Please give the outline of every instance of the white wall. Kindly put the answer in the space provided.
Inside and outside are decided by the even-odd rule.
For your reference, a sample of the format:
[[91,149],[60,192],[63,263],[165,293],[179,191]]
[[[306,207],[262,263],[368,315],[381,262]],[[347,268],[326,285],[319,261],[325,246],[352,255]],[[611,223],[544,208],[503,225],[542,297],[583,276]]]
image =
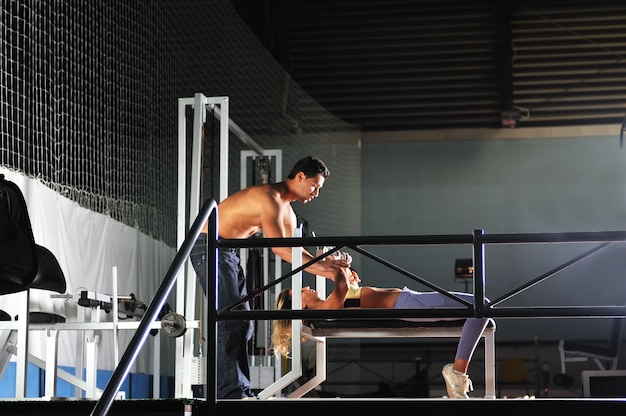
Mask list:
[[[108,295],[113,293],[113,268],[117,268],[118,284],[118,294],[127,296],[133,293],[137,299],[149,304],[163,279],[175,254],[172,248],[104,215],[96,214],[59,195],[40,182],[26,177],[18,173],[2,168],[0,172],[20,187],[26,200],[36,243],[46,247],[55,254],[67,278],[67,293],[71,295],[71,299],[51,299],[49,291],[31,290],[31,310],[55,312],[66,316],[68,322],[76,321],[78,308],[77,302],[82,289]],[[76,366],[76,331],[62,331],[59,336],[59,365]],[[111,370],[116,366],[112,331],[103,331],[100,337],[98,363],[98,369]],[[161,375],[174,375],[174,341],[170,338],[162,340],[161,359]],[[152,373],[152,352],[153,340],[150,336],[132,369],[133,372]],[[29,345],[30,352],[40,357],[45,358],[44,335],[33,331]],[[0,308],[13,316],[17,314],[16,295],[5,295],[0,297]],[[133,336],[134,331],[121,331],[119,337],[119,357],[123,356],[126,346]],[[110,314],[101,313],[101,321],[112,321]]]

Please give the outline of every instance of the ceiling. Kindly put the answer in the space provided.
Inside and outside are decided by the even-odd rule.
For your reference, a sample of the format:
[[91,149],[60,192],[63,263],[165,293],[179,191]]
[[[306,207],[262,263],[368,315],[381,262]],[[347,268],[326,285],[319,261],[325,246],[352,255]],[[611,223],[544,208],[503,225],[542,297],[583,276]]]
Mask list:
[[329,111],[347,122],[360,126],[363,131],[374,131],[497,127],[504,126],[539,127],[570,126],[623,123],[626,111],[626,2],[610,0],[566,1],[544,0],[513,1],[497,0],[326,0],[306,1],[284,0],[231,0],[233,7],[260,41],[299,85]]

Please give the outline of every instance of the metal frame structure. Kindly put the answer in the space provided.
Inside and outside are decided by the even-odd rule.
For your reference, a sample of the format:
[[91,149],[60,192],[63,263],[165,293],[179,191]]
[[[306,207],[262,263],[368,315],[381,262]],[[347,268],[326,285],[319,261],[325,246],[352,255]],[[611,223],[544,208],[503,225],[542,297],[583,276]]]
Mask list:
[[[541,282],[580,260],[597,252],[614,242],[626,242],[626,231],[552,233],[488,234],[478,228],[471,234],[437,235],[318,237],[267,238],[257,239],[220,239],[217,233],[217,201],[207,200],[199,211],[199,186],[201,141],[207,106],[220,106],[220,141],[222,145],[220,155],[220,201],[227,196],[228,170],[228,129],[240,134],[242,139],[262,155],[263,149],[257,147],[228,117],[228,97],[209,98],[197,93],[194,99],[179,99],[179,209],[178,238],[180,249],[119,364],[91,415],[101,415],[106,413],[145,340],[150,329],[174,284],[178,279],[177,307],[194,314],[195,282],[187,279],[187,290],[178,275],[185,271],[191,249],[205,223],[209,224],[207,271],[207,337],[207,401],[209,413],[213,414],[217,411],[216,370],[216,329],[218,320],[266,320],[279,319],[304,320],[345,319],[460,318],[603,317],[626,316],[626,305],[514,307],[498,307],[502,302]],[[344,247],[348,248],[430,288],[459,301],[465,307],[438,309],[378,309],[302,310],[296,297],[293,301],[292,310],[232,310],[238,305],[292,277],[292,288],[297,292],[302,283],[301,273],[314,262],[319,261]],[[597,242],[597,246],[498,298],[487,302],[485,296],[486,275],[485,268],[485,246],[496,244],[572,243],[590,243]],[[466,302],[447,291],[371,253],[362,247],[370,245],[464,245],[471,247],[474,261],[473,302]],[[293,247],[294,262],[291,271],[263,287],[233,305],[218,309],[216,287],[218,277],[217,248],[268,248],[272,247]],[[185,106],[194,106],[194,120],[192,176],[190,195],[191,205],[188,219],[195,219],[188,231],[185,226],[186,219],[184,215],[186,198],[185,175],[186,168],[185,151]],[[306,264],[299,264],[301,247],[335,247]],[[188,383],[190,372],[185,370],[182,382],[177,380],[177,397],[189,397]],[[177,356],[185,358],[186,366],[190,363],[192,348],[190,343],[177,349]],[[299,339],[301,326],[293,325],[293,339]],[[294,349],[298,348],[299,343],[294,343]]]
[[[311,320],[372,319],[431,318],[436,317],[447,318],[485,317],[492,318],[563,317],[605,317],[626,316],[625,305],[515,307],[499,307],[504,301],[545,280],[575,263],[596,253],[614,242],[626,242],[626,232],[539,233],[531,234],[487,234],[482,230],[475,230],[474,234],[456,235],[428,235],[406,236],[307,238],[295,239],[269,239],[244,243],[249,247],[280,246],[334,246],[332,250],[317,257],[313,261],[318,261],[340,249],[349,248],[447,296],[455,297],[445,290],[372,254],[362,247],[372,245],[467,245],[472,247],[474,259],[474,271],[473,288],[475,296],[473,305],[464,301],[467,307],[455,309],[351,310],[347,309],[327,311],[319,310],[299,310],[295,302],[291,311],[233,311],[234,305],[218,311],[216,319],[298,319]],[[487,302],[485,296],[486,273],[485,268],[485,247],[489,245],[505,244],[567,243],[574,242],[584,243],[597,242],[597,246],[498,298]],[[305,335],[322,339],[331,336],[358,337],[359,332],[365,337],[383,335],[396,336],[391,329],[384,329],[332,330],[312,330],[304,327]],[[275,383],[260,394],[258,398],[267,399],[302,374],[297,359],[300,352],[294,342],[293,373]],[[272,285],[292,276],[294,285],[301,281],[301,273],[308,265],[294,266],[294,270],[261,290],[268,290]],[[486,368],[487,397],[495,397],[495,392],[490,382],[494,381],[490,368]],[[242,244],[234,240],[222,240],[218,244],[230,247],[229,243]],[[307,385],[293,393],[294,398],[312,385]],[[299,339],[298,327],[293,327],[293,339]],[[323,348],[318,348],[317,359],[324,359]],[[324,375],[320,375],[312,384],[318,383]],[[445,336],[456,336],[448,331]]]
[[[197,217],[202,203],[201,199],[202,146],[204,127],[207,121],[207,113],[212,109],[219,122],[219,173],[219,203],[228,196],[229,170],[229,141],[231,132],[243,143],[250,148],[258,155],[263,155],[265,151],[240,127],[229,118],[229,97],[225,96],[208,97],[197,92],[193,97],[179,99],[178,110],[178,204],[177,243],[181,247],[189,231],[187,224]],[[192,398],[192,376],[197,373],[192,366],[204,366],[204,360],[201,356],[205,356],[201,349],[195,352],[194,331],[187,331],[176,340],[176,358],[182,371],[177,371],[175,377],[175,398]],[[177,280],[177,285],[175,305],[176,312],[188,318],[197,316],[196,294],[197,284],[194,271],[188,266],[182,272],[185,278]],[[193,110],[193,125],[191,149],[190,188],[186,187],[188,162],[186,158],[187,152],[186,109],[190,106]],[[203,323],[192,318],[189,322],[196,323],[200,329]],[[189,200],[189,211],[185,213],[187,200]]]
[[[14,321],[0,321],[0,334],[1,360],[8,360],[10,355],[15,355],[17,368],[15,384],[16,390],[15,399],[25,400],[27,383],[26,370],[28,362],[45,370],[44,397],[49,399],[56,396],[57,388],[57,378],[64,380],[76,388],[76,397],[89,398],[98,398],[101,392],[96,386],[99,336],[100,331],[113,331],[113,348],[116,363],[119,349],[117,333],[124,330],[137,330],[141,321],[119,321],[118,316],[118,299],[123,298],[117,294],[117,269],[112,269],[113,295],[94,294],[94,296],[106,296],[112,307],[112,321],[101,321],[101,310],[99,306],[91,308],[77,306],[78,320],[74,322],[40,323],[29,322],[30,288],[19,293],[19,319]],[[77,348],[75,360],[75,375],[58,367],[57,352],[58,346],[58,336],[60,331],[77,331],[82,335],[76,338]],[[41,331],[46,333],[46,355],[44,359],[28,352],[29,334],[33,331]],[[159,380],[160,366],[160,341],[157,337],[155,344],[155,355],[153,359],[153,370],[155,374],[153,381],[153,396],[158,399],[160,392]],[[155,321],[150,328],[160,329],[159,323]],[[58,295],[50,294],[55,297],[70,297],[66,294]],[[195,326],[191,322],[190,327]]]
[[[392,327],[380,322],[370,324],[367,320],[354,327],[341,327],[341,326],[325,328],[317,328],[313,326],[303,325],[302,332],[305,338],[310,339],[316,342],[316,375],[287,396],[291,398],[300,398],[326,380],[327,359],[326,346],[326,340],[332,338],[460,338],[462,330],[462,319],[454,327],[447,324],[451,321],[442,321],[438,327],[436,321],[420,327],[419,323],[407,321],[404,326]],[[481,337],[484,341],[484,357],[485,399],[496,399],[496,374],[495,336],[496,326],[492,320],[483,332]],[[275,395],[278,391],[272,391],[268,388],[259,394],[259,399],[266,399]],[[294,362],[298,359],[294,357]]]
[[[248,160],[251,159],[255,160],[260,157],[267,157],[274,161],[275,170],[274,175],[275,180],[280,180],[283,178],[282,169],[282,150],[278,149],[272,150],[263,150],[261,155],[256,151],[247,150],[241,151],[240,158],[241,169],[240,184],[241,190],[249,186],[248,179]],[[268,379],[275,380],[280,377],[281,369],[280,361],[271,368],[264,363],[263,357],[258,357],[252,354],[251,370],[251,388],[262,388]],[[269,334],[270,330],[269,321],[257,322],[257,340],[262,337],[264,350],[269,352],[270,344]],[[271,249],[265,246],[262,250],[263,266],[262,264],[263,276],[263,285],[269,284],[270,268],[270,257]],[[279,278],[282,273],[282,260],[279,256],[274,256],[274,274],[275,278]],[[247,264],[248,252],[246,249],[241,249],[239,254],[241,263],[243,265]],[[263,299],[263,308],[267,310],[271,307],[269,296],[265,296]],[[273,375],[269,376],[269,371],[273,368]],[[254,385],[258,379],[258,387]]]
[[[369,320],[357,321],[351,321],[348,326],[342,326],[339,320],[337,325],[318,327],[312,323],[304,324],[302,320],[293,320],[292,321],[292,340],[304,338],[315,341],[316,371],[314,376],[288,395],[289,398],[300,398],[325,381],[327,376],[327,348],[326,339],[332,338],[460,338],[463,320],[455,321],[455,325],[451,325],[449,320],[441,323],[431,322],[427,324],[407,321],[391,326],[386,322],[379,321],[375,323]],[[282,395],[282,390],[287,387],[300,377],[303,373],[301,344],[296,342],[292,345],[291,368],[282,376],[277,370],[281,369],[280,360],[276,359],[276,368],[275,381],[260,392],[257,397],[262,400],[268,399]],[[496,326],[492,320],[481,336],[485,341],[485,398],[494,399],[496,387],[495,372],[495,334]],[[293,289],[292,305],[293,309],[301,310],[302,271],[299,271],[292,280]],[[318,275],[316,279],[316,289],[319,294],[326,293],[326,278]],[[316,255],[319,259],[332,254],[337,250],[330,247],[325,247],[316,251]],[[301,266],[301,254],[299,249],[294,248],[293,259],[300,259],[299,263],[292,265],[293,270]],[[301,229],[295,229],[292,233],[294,237],[301,237]],[[278,285],[276,292],[282,290]],[[267,305],[263,310],[270,310]]]

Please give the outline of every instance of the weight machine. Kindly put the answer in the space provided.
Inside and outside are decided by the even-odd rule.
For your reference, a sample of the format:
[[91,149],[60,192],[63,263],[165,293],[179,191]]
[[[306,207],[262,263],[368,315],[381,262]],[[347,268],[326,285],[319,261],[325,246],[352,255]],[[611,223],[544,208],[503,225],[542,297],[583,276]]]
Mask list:
[[[188,224],[197,217],[202,203],[201,186],[203,141],[206,124],[211,121],[208,117],[215,117],[219,122],[219,166],[212,171],[219,172],[219,201],[224,200],[229,194],[228,188],[229,170],[229,133],[233,133],[244,145],[252,150],[241,151],[241,188],[258,183],[263,183],[282,178],[282,150],[265,150],[260,146],[235,123],[229,117],[229,100],[227,96],[209,97],[197,92],[193,98],[180,98],[178,110],[178,203],[177,242],[178,249],[183,243],[188,230]],[[194,331],[181,331],[176,341],[176,353],[175,398],[190,398],[194,396],[192,385],[206,385],[206,373],[207,363],[202,346],[195,343],[193,338],[198,334]],[[196,305],[198,283],[193,268],[188,263],[182,272],[185,278],[177,278],[176,287],[175,312],[169,318],[180,326],[185,326],[187,322],[196,323],[199,330],[203,328],[201,310],[208,310],[206,297],[203,305]],[[268,352],[268,322],[258,322],[255,331],[254,340],[256,344],[252,352]],[[268,376],[268,367],[254,365],[264,354],[253,354],[251,373],[253,388],[257,387],[262,388],[266,381],[255,387],[255,380],[266,379]],[[193,110],[193,129],[191,137],[191,160],[187,162],[187,120],[186,111],[190,106]],[[264,248],[260,257],[262,262],[260,273],[262,279],[267,279],[270,262],[270,253],[268,248]],[[246,267],[249,259],[248,250],[241,248],[240,255],[242,267]],[[276,273],[280,276],[281,260],[276,257],[275,264]],[[262,299],[264,309],[268,307],[270,300],[266,295]],[[190,163],[190,184],[187,190],[187,181],[188,163]],[[198,317],[188,322],[186,317]],[[267,282],[258,281],[262,286]],[[252,278],[246,273],[248,281]],[[269,375],[272,381],[275,376]],[[252,167],[248,169],[249,162]]]

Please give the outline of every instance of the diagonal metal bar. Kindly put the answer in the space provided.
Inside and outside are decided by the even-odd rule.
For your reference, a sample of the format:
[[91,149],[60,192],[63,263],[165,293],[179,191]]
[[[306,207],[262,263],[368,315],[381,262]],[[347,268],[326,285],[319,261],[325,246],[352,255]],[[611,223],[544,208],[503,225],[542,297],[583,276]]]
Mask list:
[[215,219],[218,211],[216,201],[209,200],[204,205],[174,259],[155,296],[144,314],[137,330],[126,349],[119,363],[108,382],[100,398],[91,413],[92,416],[101,416],[106,415],[138,355],[141,350],[150,331],[152,323],[157,320],[160,312],[190,254],[194,244],[201,232],[203,226],[212,214]]

